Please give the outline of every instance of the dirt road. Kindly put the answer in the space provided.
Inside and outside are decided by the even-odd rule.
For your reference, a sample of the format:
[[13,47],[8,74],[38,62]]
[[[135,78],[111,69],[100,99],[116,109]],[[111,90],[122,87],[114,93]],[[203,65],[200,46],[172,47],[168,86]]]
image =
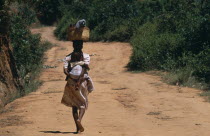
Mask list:
[[[91,136],[210,136],[210,104],[206,102],[203,98],[199,96],[200,91],[188,88],[180,88],[176,86],[170,86],[162,82],[159,77],[144,73],[134,73],[126,72],[125,66],[128,63],[131,52],[131,47],[126,43],[114,43],[84,43],[84,52],[91,54],[91,69],[90,74],[95,84],[95,91],[89,95],[89,108],[86,113],[83,120],[83,124],[85,128],[85,132],[78,135]],[[58,45],[49,50],[46,54],[46,61],[44,65],[53,66],[50,68],[44,69],[40,77],[43,81],[43,85],[37,91],[32,93],[27,96],[18,99],[6,106],[7,112],[0,115],[0,136],[71,136],[75,130],[73,119],[71,113],[71,109],[65,106],[60,103],[63,93],[63,89],[65,84],[63,70],[63,64],[62,60],[66,55],[72,51],[71,42],[58,41],[53,35],[54,27],[44,27],[46,28],[34,29],[33,32],[42,34],[42,38]]]

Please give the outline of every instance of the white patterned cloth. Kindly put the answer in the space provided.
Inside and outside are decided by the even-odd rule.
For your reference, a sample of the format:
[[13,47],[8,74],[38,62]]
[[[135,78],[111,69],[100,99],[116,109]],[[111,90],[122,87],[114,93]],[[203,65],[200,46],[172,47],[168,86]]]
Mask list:
[[[70,63],[69,62],[71,59],[71,55],[68,56],[64,58],[64,68],[68,68],[68,66],[69,64],[73,66],[77,65],[79,62],[79,65],[84,64],[85,64],[89,65],[90,63],[90,55],[85,53],[83,53],[84,61],[82,61]],[[88,74],[89,73],[85,74],[84,73],[84,78],[85,78],[89,79],[87,80],[88,82],[88,86],[87,84],[89,92],[92,92],[94,89],[93,81],[92,80]]]
[[[83,53],[84,61],[85,64],[89,65],[90,63],[90,55],[85,53]],[[69,62],[71,59],[71,55],[70,55],[64,58],[64,68],[68,68]]]
[[80,20],[76,23],[76,28],[80,28],[85,26],[86,24],[86,20],[84,19]]

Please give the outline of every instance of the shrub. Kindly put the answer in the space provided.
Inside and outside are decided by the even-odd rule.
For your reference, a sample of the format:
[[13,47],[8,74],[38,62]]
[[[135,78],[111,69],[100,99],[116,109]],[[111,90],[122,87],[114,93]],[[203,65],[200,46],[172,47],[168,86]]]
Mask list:
[[35,11],[30,8],[29,5],[25,4],[22,4],[18,6],[18,15],[23,19],[25,24],[28,26],[35,22],[36,20],[36,15]]
[[39,50],[38,52],[39,48],[38,48],[40,40],[40,36],[38,35],[32,35],[27,27],[27,26],[21,16],[13,14],[13,15],[11,18],[11,30],[10,35],[12,44],[14,51],[14,55],[16,60],[17,68],[20,70],[23,66],[27,72],[25,73],[30,72],[30,67],[38,58],[36,57],[40,57]]
[[[96,41],[102,40],[107,41],[128,41],[132,35],[132,33],[135,28],[131,28],[131,25],[129,25],[130,21],[125,21],[126,19],[130,19],[138,16],[139,14],[138,4],[136,0],[132,1],[122,0],[124,1],[115,0],[117,1],[101,1],[95,0],[93,1],[77,1],[69,2],[63,1],[60,8],[61,12],[63,15],[62,19],[59,21],[58,26],[55,33],[57,37],[61,39],[65,39],[66,38],[61,38],[59,37],[64,37],[64,35],[63,31],[59,31],[61,25],[64,26],[68,26],[70,21],[62,21],[65,20],[77,19],[78,20],[83,18],[87,20],[87,23],[91,30],[91,40]],[[62,27],[63,29],[64,31],[64,27]],[[68,25],[65,24],[67,23]]]
[[[179,35],[170,33],[166,33],[158,34],[157,28],[157,24],[153,23],[147,23],[140,27],[134,35],[131,40],[131,43],[133,47],[133,53],[129,62],[128,67],[131,69],[139,69],[144,70],[159,69],[163,69],[167,70],[176,65],[172,62],[177,59],[178,54],[176,54],[177,50],[177,46],[182,42],[182,38]],[[166,63],[169,65],[162,65]]]
[[115,29],[112,31],[107,31],[109,32],[105,33],[104,38],[104,40],[109,41],[128,41],[130,39],[131,35],[129,27],[125,25],[120,25],[122,26],[119,26]]
[[70,25],[71,24],[76,24],[76,22],[77,20],[71,17],[71,14],[68,14],[64,16],[61,20],[54,32],[55,35],[61,40],[67,40],[67,29]]
[[[191,1],[181,1],[178,0],[171,3],[162,3],[162,14],[157,16],[151,21],[146,23],[138,28],[137,31],[131,39],[131,43],[133,47],[133,53],[129,62],[128,67],[131,69],[138,69],[145,70],[158,69],[170,71],[173,73],[174,80],[179,82],[182,84],[191,84],[188,82],[195,82],[193,81],[203,82],[204,81],[208,83],[210,78],[209,52],[210,44],[209,40],[210,38],[209,33],[210,27],[210,23],[207,18],[210,16],[208,12],[202,13],[202,11],[207,8],[200,8],[201,5],[199,3]],[[190,68],[191,74],[187,74]]]
[[173,72],[168,73],[163,77],[166,82],[173,85],[179,85],[191,87],[200,89],[205,90],[209,89],[209,88],[208,84],[204,81],[195,77],[194,75],[193,77],[194,70],[193,72],[192,68],[186,67],[185,68],[179,69]]
[[[30,32],[29,25],[35,20],[35,16],[32,16],[33,11],[32,11],[25,5],[21,5],[17,4],[18,7],[13,7],[17,9],[17,11],[12,13],[10,17],[11,24],[10,27],[10,35],[11,43],[13,47],[13,52],[18,72],[23,83],[24,89],[28,94],[29,91],[34,91],[38,86],[40,83],[40,81],[36,80],[38,74],[40,70],[44,53],[44,52],[52,45],[48,42],[41,43],[41,38],[39,34],[33,34]],[[24,13],[23,15],[23,11],[25,11]]]
[[39,20],[42,24],[48,25],[52,25],[56,20],[57,22],[57,18],[59,18],[59,17],[61,13],[60,13],[58,8],[59,2],[59,0],[35,0],[37,1],[33,1],[34,8],[37,14],[37,16]]
[[5,9],[4,0],[0,0],[0,35],[2,35],[3,33],[3,35],[8,33],[9,26],[9,22],[10,18],[9,20],[9,15],[7,11],[5,10],[3,9]]
[[[177,79],[183,84],[189,84],[189,81],[210,82],[210,66],[209,62],[210,58],[209,56],[210,52],[210,23],[209,19],[210,15],[210,3],[206,1],[185,0],[187,1],[179,0],[149,0],[139,1],[135,0],[131,1],[125,0],[115,0],[101,1],[97,0],[89,1],[68,1],[63,0],[59,9],[63,15],[54,34],[60,39],[66,39],[66,30],[68,26],[72,22],[72,20],[84,18],[86,19],[91,30],[91,34],[90,37],[92,41],[130,41],[133,47],[133,51],[128,67],[131,70],[139,70],[143,71],[156,69],[169,71],[173,73],[177,74]],[[184,73],[184,71],[191,71],[190,74]]]

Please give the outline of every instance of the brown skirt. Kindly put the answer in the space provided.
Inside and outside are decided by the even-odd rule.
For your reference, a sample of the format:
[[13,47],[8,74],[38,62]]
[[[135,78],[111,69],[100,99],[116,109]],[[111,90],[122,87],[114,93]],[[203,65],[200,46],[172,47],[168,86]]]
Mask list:
[[87,81],[85,81],[80,85],[78,90],[75,89],[75,84],[77,83],[73,80],[69,78],[65,87],[64,93],[62,98],[61,103],[65,105],[70,107],[85,108],[87,109],[88,105],[88,98]]

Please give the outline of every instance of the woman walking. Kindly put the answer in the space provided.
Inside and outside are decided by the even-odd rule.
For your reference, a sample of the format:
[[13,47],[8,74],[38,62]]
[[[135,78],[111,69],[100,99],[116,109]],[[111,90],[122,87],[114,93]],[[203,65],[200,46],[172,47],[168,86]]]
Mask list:
[[61,103],[62,103],[67,106],[72,107],[72,112],[73,116],[76,126],[76,131],[77,133],[85,131],[81,123],[83,116],[85,112],[88,107],[88,94],[93,91],[93,84],[91,79],[88,75],[87,71],[89,70],[90,57],[89,55],[82,52],[83,45],[83,41],[81,40],[75,40],[77,41],[73,41],[73,45],[74,51],[65,57],[64,62],[64,72],[67,76],[66,80],[67,82],[65,88],[63,97],[61,101]]

